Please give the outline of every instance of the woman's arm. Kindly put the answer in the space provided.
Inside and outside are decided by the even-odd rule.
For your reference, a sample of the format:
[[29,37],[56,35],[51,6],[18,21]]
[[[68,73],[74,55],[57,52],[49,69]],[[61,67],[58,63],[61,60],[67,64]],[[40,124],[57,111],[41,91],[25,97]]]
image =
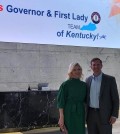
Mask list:
[[58,123],[62,131],[64,131],[64,113],[62,108],[59,108],[59,119]]

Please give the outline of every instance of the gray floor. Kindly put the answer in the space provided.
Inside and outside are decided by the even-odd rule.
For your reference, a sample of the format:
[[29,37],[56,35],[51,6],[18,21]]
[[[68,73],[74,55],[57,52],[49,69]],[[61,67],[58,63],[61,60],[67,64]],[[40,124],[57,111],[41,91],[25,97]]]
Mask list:
[[[59,130],[59,128],[54,128],[53,130],[50,128],[49,128],[45,130],[43,129],[44,130],[37,129],[39,130],[32,130],[28,132],[22,134],[62,134]],[[120,134],[120,117],[119,117],[116,122],[113,126],[113,134]],[[50,131],[51,131],[51,132],[50,133]],[[87,133],[86,132],[86,134],[87,134]]]
[[[23,132],[19,132],[5,133],[0,133],[1,134],[62,134],[59,130],[59,128],[57,127],[54,127],[50,128],[36,129],[32,130]],[[113,124],[113,134],[120,134],[120,117],[119,117],[116,122],[114,126]]]

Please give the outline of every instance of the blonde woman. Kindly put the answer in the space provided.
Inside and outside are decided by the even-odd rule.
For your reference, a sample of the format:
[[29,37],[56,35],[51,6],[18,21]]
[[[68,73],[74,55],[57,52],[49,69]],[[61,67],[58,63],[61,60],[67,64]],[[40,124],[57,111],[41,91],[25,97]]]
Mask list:
[[86,86],[85,82],[81,81],[80,79],[82,76],[82,69],[79,63],[71,63],[68,70],[68,80],[67,80],[61,84],[57,98],[57,105],[59,109],[59,121],[58,123],[62,131],[67,134],[85,134],[85,109],[84,105],[86,94]]

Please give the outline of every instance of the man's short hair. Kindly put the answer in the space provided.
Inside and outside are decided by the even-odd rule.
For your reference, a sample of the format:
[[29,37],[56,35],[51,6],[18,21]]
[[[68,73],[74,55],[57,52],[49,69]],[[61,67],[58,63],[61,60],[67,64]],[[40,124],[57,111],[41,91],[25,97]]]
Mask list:
[[102,64],[102,60],[101,59],[96,57],[97,58],[93,58],[90,63],[92,64],[92,62],[96,61],[100,61],[101,65]]

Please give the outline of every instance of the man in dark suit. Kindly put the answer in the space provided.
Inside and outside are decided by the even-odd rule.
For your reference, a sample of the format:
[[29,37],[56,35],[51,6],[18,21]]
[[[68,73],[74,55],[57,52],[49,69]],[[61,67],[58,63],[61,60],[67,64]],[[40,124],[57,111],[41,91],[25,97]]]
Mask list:
[[116,81],[114,77],[104,74],[101,69],[102,69],[102,62],[99,58],[95,58],[91,60],[91,68],[93,71],[93,75],[89,77],[86,79],[87,87],[87,118],[86,116],[88,130],[88,134],[112,134],[112,123],[113,125],[118,117],[119,109],[119,98]]

